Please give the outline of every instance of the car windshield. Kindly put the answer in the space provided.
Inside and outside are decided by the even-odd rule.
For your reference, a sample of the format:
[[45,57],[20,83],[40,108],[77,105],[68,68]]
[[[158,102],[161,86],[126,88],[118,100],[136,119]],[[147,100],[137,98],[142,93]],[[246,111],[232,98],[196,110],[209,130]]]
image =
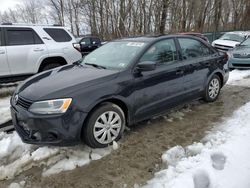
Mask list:
[[229,40],[239,42],[241,42],[245,40],[245,36],[244,35],[229,33],[227,33],[223,35],[220,39],[225,40]]
[[248,38],[248,39],[241,43],[241,45],[246,46],[250,46],[250,38]]
[[90,64],[101,67],[109,69],[114,69],[121,70],[126,68],[131,62],[134,57],[143,49],[146,44],[147,43],[141,42],[117,41],[119,42],[113,41],[115,42],[110,42],[99,48],[88,55],[83,59],[82,63],[86,64]]

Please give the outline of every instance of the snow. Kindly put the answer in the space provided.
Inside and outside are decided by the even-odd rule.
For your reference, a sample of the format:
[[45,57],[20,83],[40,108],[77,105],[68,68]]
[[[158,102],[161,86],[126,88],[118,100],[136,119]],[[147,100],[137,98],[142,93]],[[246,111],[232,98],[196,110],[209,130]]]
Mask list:
[[241,86],[250,87],[250,70],[232,70],[234,71],[230,72],[229,79],[227,83],[229,85],[236,85]]
[[15,183],[15,182],[10,184],[8,188],[24,188],[26,182],[24,181],[19,182],[21,183]]
[[215,128],[199,143],[195,143],[192,145],[184,148],[180,146],[176,146],[165,152],[162,157],[163,162],[169,167],[157,173],[156,173],[154,178],[148,182],[145,188],[162,188],[166,187],[171,188],[234,188],[236,187],[245,188],[250,188],[250,181],[249,177],[250,173],[250,163],[249,159],[250,153],[250,146],[249,142],[250,136],[250,118],[249,114],[250,108],[250,102],[234,112],[233,116],[226,120],[221,124]]
[[10,109],[10,97],[6,97],[0,100],[0,125],[7,122],[7,121],[11,120]]
[[56,174],[68,170],[72,170],[78,167],[88,164],[93,160],[98,160],[107,155],[113,150],[111,146],[107,148],[103,149],[92,149],[84,145],[80,146],[59,148],[60,147],[39,147],[22,143],[20,138],[15,131],[13,134],[0,133],[0,180],[11,179],[17,175],[35,166],[39,166],[43,168],[42,176],[48,176],[52,174]]

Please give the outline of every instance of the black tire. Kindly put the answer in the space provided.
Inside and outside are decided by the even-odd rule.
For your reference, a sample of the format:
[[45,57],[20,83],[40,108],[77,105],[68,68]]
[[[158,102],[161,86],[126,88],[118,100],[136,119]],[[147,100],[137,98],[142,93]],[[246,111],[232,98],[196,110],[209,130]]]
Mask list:
[[[82,137],[83,140],[85,144],[93,148],[102,148],[106,147],[111,144],[112,144],[113,141],[118,141],[121,137],[124,131],[125,126],[125,122],[126,122],[124,113],[120,107],[115,104],[109,102],[105,102],[100,105],[91,113],[86,122],[83,126]],[[99,123],[100,119],[102,122],[101,115],[102,115],[109,112],[114,112],[114,116],[113,114],[114,119],[119,116],[120,120],[113,123],[120,122],[121,126],[121,129],[115,128],[117,131],[117,136],[111,133],[112,131],[106,129],[108,128],[103,128],[95,127],[97,120]],[[101,142],[97,140],[102,138],[96,138],[94,134],[98,131],[104,130],[103,129],[110,132],[111,136],[113,135],[112,141],[107,143],[101,143]],[[104,135],[104,133],[100,135],[100,137],[104,136],[106,138],[108,139],[108,134],[107,132],[105,136]],[[105,117],[108,119],[107,115]],[[111,128],[109,127],[109,129],[113,129]]]
[[[217,100],[219,96],[222,85],[222,82],[219,76],[218,75],[214,75],[209,81],[206,87],[204,97],[204,101],[209,102],[213,102]],[[218,92],[216,89],[217,93],[216,91],[214,96],[211,96],[211,89],[209,88],[213,81],[214,83],[218,82]]]
[[58,63],[48,63],[50,64],[46,64],[42,69],[42,71],[46,71],[60,66],[62,65]]

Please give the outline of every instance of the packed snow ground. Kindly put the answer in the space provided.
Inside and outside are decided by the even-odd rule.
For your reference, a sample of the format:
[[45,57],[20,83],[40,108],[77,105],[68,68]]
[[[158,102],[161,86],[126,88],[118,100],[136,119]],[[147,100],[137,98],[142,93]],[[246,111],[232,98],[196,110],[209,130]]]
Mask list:
[[155,174],[155,178],[149,181],[145,188],[222,188],[250,188],[250,162],[249,158],[250,154],[250,118],[249,114],[250,108],[250,102],[249,102],[234,113],[232,117],[228,119],[204,138],[201,143],[195,143],[185,148],[178,146],[174,147],[163,154],[162,157],[163,162],[168,166],[167,169],[161,171]]
[[70,170],[74,169],[74,168],[88,164],[92,160],[97,160],[101,158],[110,153],[113,149],[113,147],[109,147],[104,149],[92,149],[86,146],[80,146],[63,148],[55,147],[39,147],[22,143],[20,138],[15,131],[13,134],[0,133],[0,180],[8,179],[12,179],[16,175],[33,167],[34,166],[39,166],[43,167],[43,176],[48,176],[52,174],[60,173],[61,171]]
[[[49,147],[40,147],[24,144],[15,132],[11,134],[0,133],[0,180],[11,179],[17,175],[35,166],[40,166],[43,170],[42,176],[47,176],[51,174],[60,173],[61,171],[70,170],[89,163],[93,160],[97,160],[112,152],[113,149],[117,149],[117,147],[111,147],[103,149],[91,149],[85,146],[79,146],[67,148]],[[181,174],[176,172],[182,172],[183,166],[177,169],[179,162],[188,155],[188,156],[196,154],[200,155],[205,146],[201,143],[191,146],[189,150],[179,147],[173,149],[177,156],[173,158],[172,165],[165,171],[158,174],[162,174],[172,168],[173,174],[169,177],[178,176]],[[0,99],[0,122],[5,122],[10,120],[9,103],[9,98]],[[230,84],[234,85],[236,81],[239,82],[250,75],[250,71],[234,71],[230,73],[229,85]],[[176,118],[180,119],[185,115],[185,110],[180,112],[176,112],[166,118],[167,121],[172,121]],[[149,186],[153,183],[159,180],[153,180],[149,182]],[[189,162],[185,165],[192,167]],[[164,161],[169,161],[164,157]],[[161,176],[157,174],[156,177]],[[224,135],[223,131],[221,134]],[[244,82],[241,83],[244,85]]]
[[7,121],[11,120],[10,109],[10,97],[6,97],[0,100],[0,125],[7,122]]

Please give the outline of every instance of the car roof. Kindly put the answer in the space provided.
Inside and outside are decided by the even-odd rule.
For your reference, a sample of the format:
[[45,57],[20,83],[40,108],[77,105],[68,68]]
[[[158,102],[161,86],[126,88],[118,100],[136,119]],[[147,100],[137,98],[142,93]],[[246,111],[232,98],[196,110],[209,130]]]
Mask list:
[[144,42],[148,43],[156,41],[163,39],[171,38],[175,37],[190,38],[196,38],[200,39],[201,38],[189,35],[172,34],[167,34],[169,35],[151,35],[147,36],[131,37],[125,38],[114,40],[115,41],[121,41],[140,42]]
[[5,28],[5,27],[12,28],[18,28],[16,27],[21,28],[60,28],[67,29],[67,27],[65,27],[58,25],[44,25],[28,24],[0,24],[0,27]]

